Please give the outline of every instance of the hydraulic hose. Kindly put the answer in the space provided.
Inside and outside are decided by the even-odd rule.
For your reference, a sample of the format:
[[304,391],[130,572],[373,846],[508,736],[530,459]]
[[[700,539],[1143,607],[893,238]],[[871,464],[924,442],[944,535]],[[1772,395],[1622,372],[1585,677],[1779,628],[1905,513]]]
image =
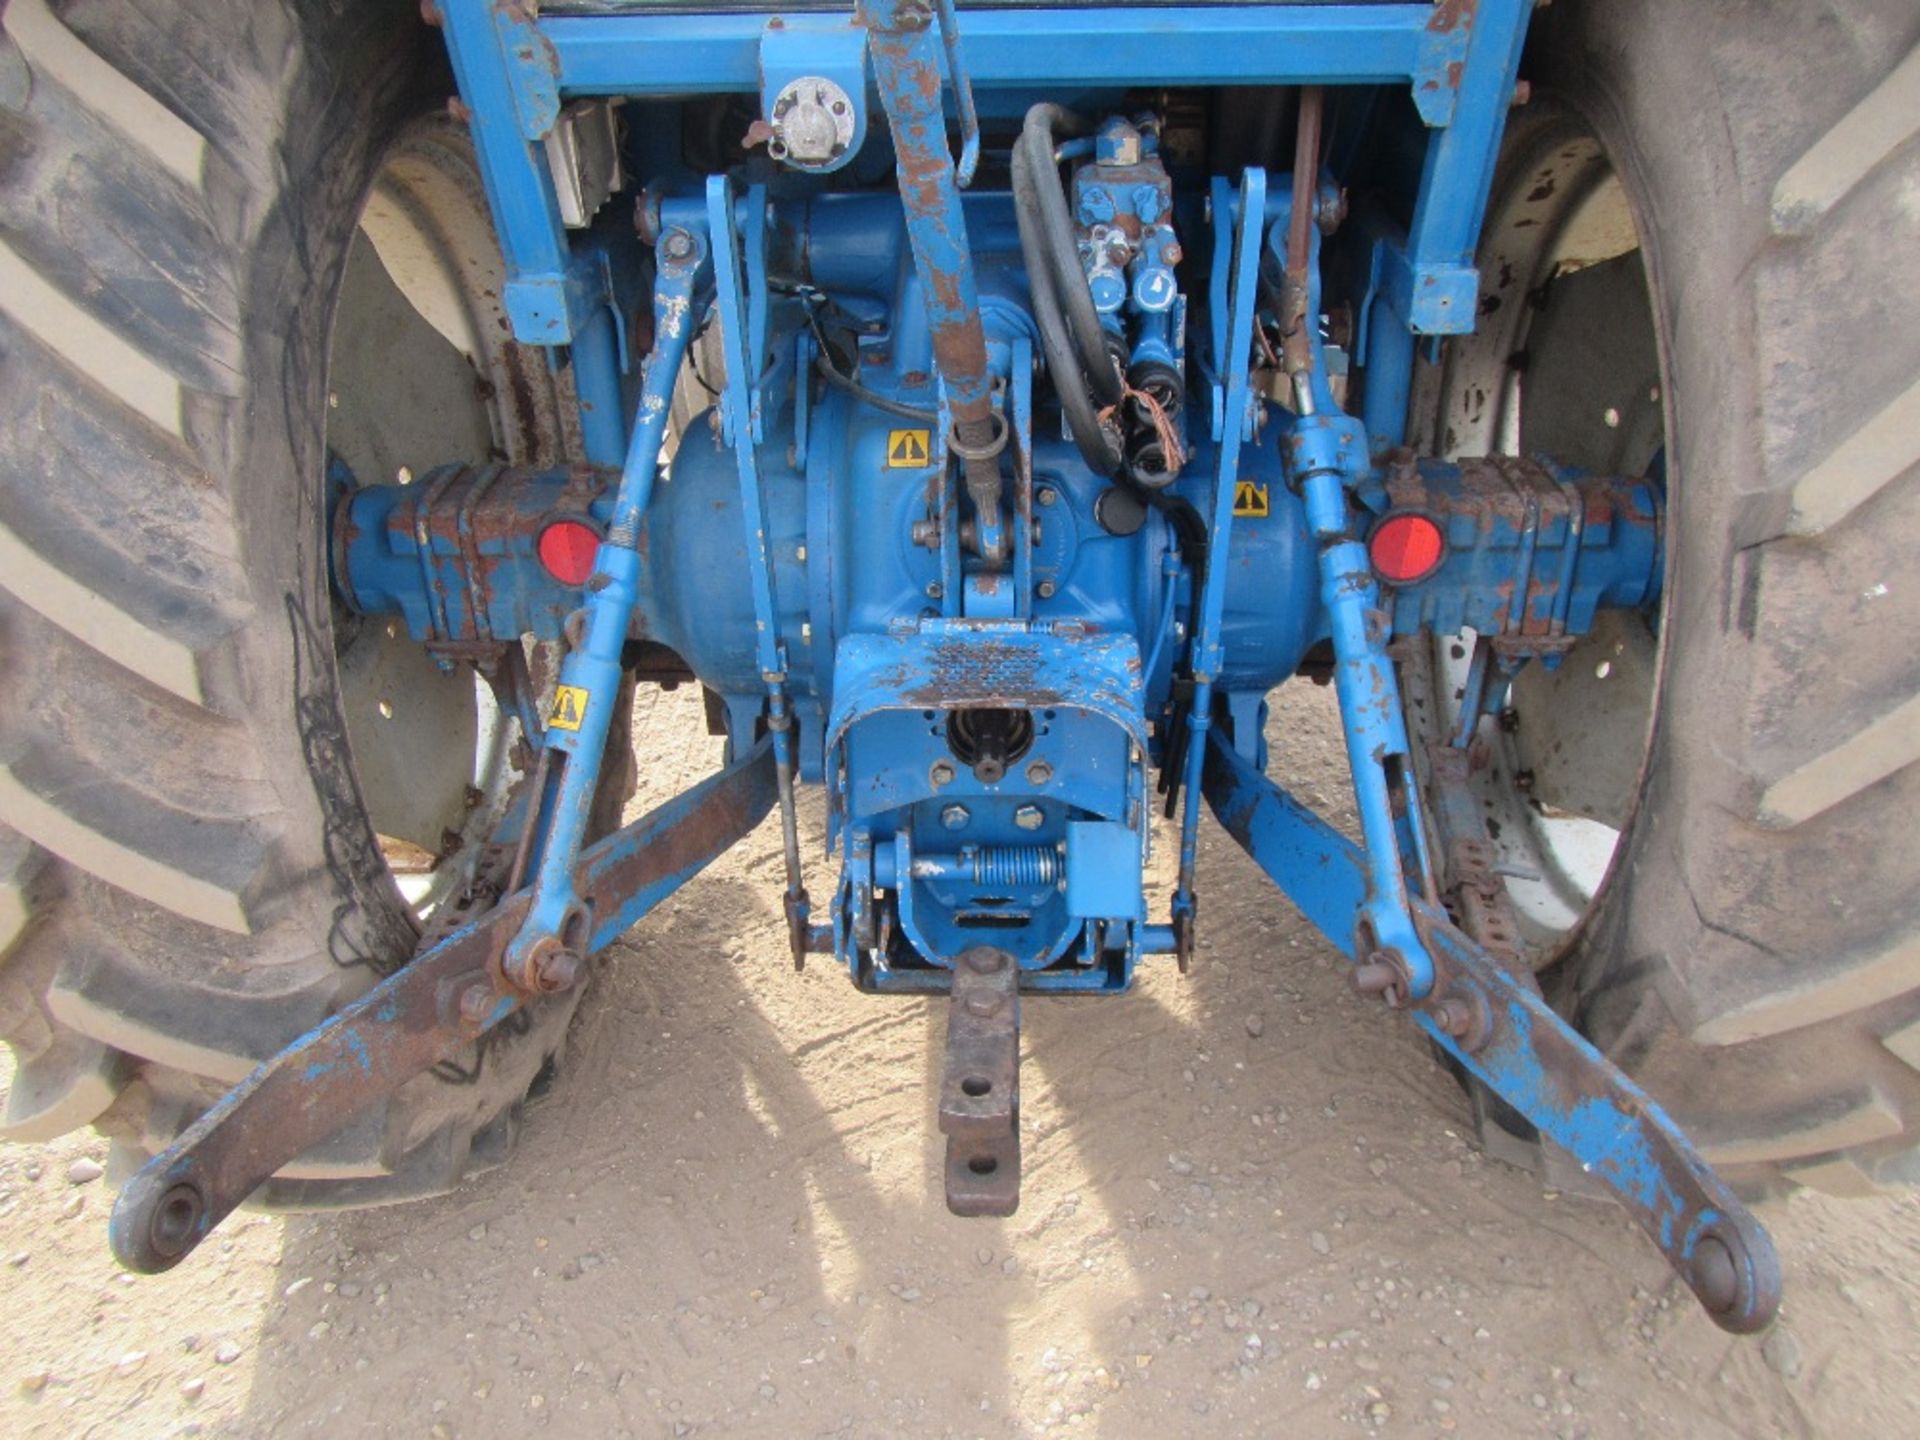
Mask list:
[[1118,430],[1104,425],[1096,411],[1095,402],[1061,310],[1054,275],[1040,240],[1040,200],[1025,150],[1016,147],[1012,161],[1012,188],[1023,256],[1028,275],[1034,315],[1044,355],[1067,425],[1085,462],[1098,474],[1110,477],[1120,470],[1123,458]]
[[[1043,102],[1028,109],[1017,148],[1026,156],[1029,178],[1037,201],[1038,246],[1050,262],[1054,288],[1097,406],[1117,405],[1124,390],[1079,259],[1077,243],[1054,156],[1056,135],[1083,135],[1089,127],[1081,117],[1059,105]],[[1022,238],[1025,252],[1026,231],[1023,223]]]

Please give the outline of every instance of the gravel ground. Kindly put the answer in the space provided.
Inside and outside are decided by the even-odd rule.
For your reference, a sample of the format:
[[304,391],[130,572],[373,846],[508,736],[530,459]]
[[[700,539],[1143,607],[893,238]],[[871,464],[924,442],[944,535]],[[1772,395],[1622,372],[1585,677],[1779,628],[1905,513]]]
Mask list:
[[[1765,1341],[1728,1338],[1706,1321],[1619,1212],[1483,1158],[1466,1142],[1463,1104],[1405,1024],[1369,1009],[1343,984],[1339,962],[1210,823],[1202,849],[1202,942],[1190,977],[1153,963],[1126,999],[1025,1005],[1023,1206],[1010,1220],[956,1220],[943,1209],[932,1096],[944,1035],[938,1005],[862,997],[824,960],[796,977],[784,960],[772,822],[612,951],[559,1075],[509,1166],[432,1203],[342,1217],[237,1217],[191,1262],[161,1278],[120,1274],[106,1254],[105,1144],[89,1136],[0,1151],[0,1433],[15,1437],[215,1435],[1022,1436],[1057,1430],[1120,1437],[1354,1434],[1721,1437],[1919,1433],[1920,1205],[1912,1196],[1842,1202],[1808,1194],[1766,1210],[1788,1266],[1784,1319]],[[1289,784],[1337,815],[1344,771],[1325,694],[1277,695],[1272,737]],[[651,802],[713,763],[692,695],[663,696],[642,715]]]

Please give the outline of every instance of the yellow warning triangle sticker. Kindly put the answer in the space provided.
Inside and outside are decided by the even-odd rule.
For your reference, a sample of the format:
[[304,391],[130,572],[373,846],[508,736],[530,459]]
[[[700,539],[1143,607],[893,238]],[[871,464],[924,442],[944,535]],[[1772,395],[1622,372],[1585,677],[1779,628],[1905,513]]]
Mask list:
[[889,468],[925,467],[930,461],[930,431],[923,429],[896,429],[890,432],[887,453],[887,464]]
[[562,685],[557,687],[554,701],[548,722],[552,728],[569,731],[579,731],[583,722],[588,699],[588,691],[580,687]]
[[1265,518],[1270,514],[1269,491],[1268,486],[1245,480],[1236,482],[1232,515],[1236,517]]

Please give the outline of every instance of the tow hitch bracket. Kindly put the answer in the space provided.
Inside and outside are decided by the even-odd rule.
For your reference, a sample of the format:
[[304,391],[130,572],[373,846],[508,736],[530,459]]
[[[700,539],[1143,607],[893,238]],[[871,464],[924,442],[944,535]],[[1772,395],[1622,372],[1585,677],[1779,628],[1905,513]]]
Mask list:
[[945,1068],[940,1096],[939,1127],[946,1136],[945,1185],[948,1209],[961,1216],[1008,1216],[1017,1209],[1020,1183],[1020,1150],[1018,1130],[1019,968],[1005,951],[981,945],[961,953],[954,968],[950,996]]

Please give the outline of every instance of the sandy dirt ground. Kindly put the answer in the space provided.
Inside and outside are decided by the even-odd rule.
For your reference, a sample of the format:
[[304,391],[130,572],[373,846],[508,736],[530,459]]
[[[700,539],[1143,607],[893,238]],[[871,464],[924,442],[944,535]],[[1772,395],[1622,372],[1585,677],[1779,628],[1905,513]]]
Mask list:
[[[1465,1140],[1464,1105],[1409,1029],[1351,994],[1337,960],[1210,822],[1202,854],[1202,943],[1190,977],[1158,962],[1123,1000],[1029,1002],[1024,1009],[1025,1192],[1012,1219],[959,1221],[943,1209],[932,1097],[944,1030],[938,1004],[863,997],[825,960],[796,977],[783,959],[776,828],[771,822],[614,950],[574,1029],[568,1057],[510,1164],[446,1198],[394,1210],[330,1217],[238,1216],[187,1265],[161,1278],[120,1274],[106,1253],[104,1144],[89,1136],[0,1151],[0,1433],[9,1436],[1022,1436],[1055,1431],[1093,1435],[1799,1436],[1920,1434],[1920,1203],[1911,1197],[1842,1202],[1808,1194],[1767,1208],[1789,1275],[1783,1322],[1767,1340],[1728,1338],[1709,1324],[1619,1212],[1483,1158]],[[1344,770],[1325,695],[1279,696],[1272,733],[1287,780],[1337,815]],[[714,760],[685,693],[643,713],[648,804]]]

